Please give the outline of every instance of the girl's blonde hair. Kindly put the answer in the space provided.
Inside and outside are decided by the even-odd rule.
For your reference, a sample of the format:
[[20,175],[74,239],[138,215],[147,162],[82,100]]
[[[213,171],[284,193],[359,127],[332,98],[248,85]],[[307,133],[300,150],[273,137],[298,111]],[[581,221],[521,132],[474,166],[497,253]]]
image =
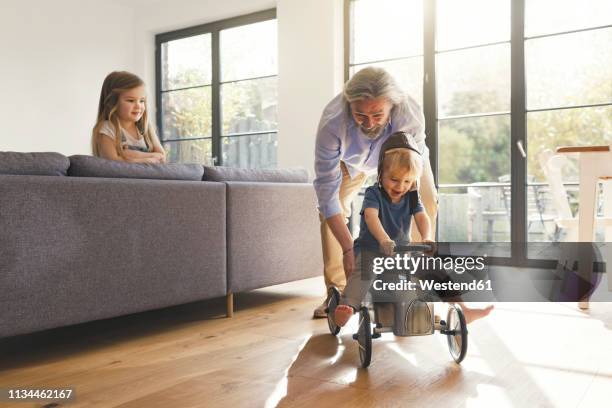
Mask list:
[[[119,102],[119,97],[121,93],[135,88],[140,86],[144,86],[144,82],[137,75],[124,71],[114,71],[107,75],[103,83],[100,96],[98,108],[97,120],[92,132],[92,151],[94,156],[99,156],[98,139],[99,132],[104,122],[109,121],[114,128],[115,136],[115,147],[118,155],[123,158],[122,135],[117,111]],[[145,99],[145,109],[143,115],[136,123],[138,131],[143,135],[145,143],[149,149],[153,148],[156,135],[154,127],[149,124],[148,115],[148,106]]]
[[413,150],[405,148],[397,148],[386,151],[382,163],[382,171],[381,176],[388,172],[394,173],[398,171],[404,171],[408,172],[408,178],[412,180],[413,182],[419,179],[422,173],[423,164],[421,156]]

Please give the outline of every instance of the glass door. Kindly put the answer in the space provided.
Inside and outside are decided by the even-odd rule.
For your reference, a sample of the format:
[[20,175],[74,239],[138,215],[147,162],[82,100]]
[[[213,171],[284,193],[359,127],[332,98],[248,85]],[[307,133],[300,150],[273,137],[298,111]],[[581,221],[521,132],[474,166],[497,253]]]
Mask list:
[[[586,3],[576,0],[555,1],[553,14],[551,12],[552,2],[542,0],[525,0],[525,30],[526,118],[528,148],[526,189],[527,193],[527,237],[530,244],[528,254],[531,259],[546,259],[546,253],[539,252],[535,242],[577,242],[578,182],[578,168],[576,158],[555,153],[558,146],[569,146],[608,145],[612,143],[612,41],[612,3],[607,0],[596,0]],[[596,241],[605,241],[602,225],[596,228]],[[603,204],[600,193],[597,211],[601,216]]]
[[[439,197],[438,236],[442,242],[471,242],[510,243],[512,222],[511,205],[511,93],[510,0],[475,0],[467,1],[437,0],[435,8],[435,86]],[[510,257],[510,245],[496,245],[497,256]]]

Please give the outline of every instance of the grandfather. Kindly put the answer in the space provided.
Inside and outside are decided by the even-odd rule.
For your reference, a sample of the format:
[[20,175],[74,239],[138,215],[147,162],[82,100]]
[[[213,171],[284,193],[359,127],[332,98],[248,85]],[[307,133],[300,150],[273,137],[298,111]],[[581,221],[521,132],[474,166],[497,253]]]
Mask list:
[[[354,268],[353,239],[347,226],[351,203],[364,184],[368,176],[376,173],[380,147],[391,134],[401,130],[412,135],[424,158],[423,174],[418,184],[419,192],[434,231],[437,211],[437,199],[431,167],[429,161],[429,151],[425,144],[425,125],[422,110],[418,103],[403,93],[391,75],[382,68],[367,67],[357,72],[345,85],[343,93],[335,97],[324,109],[318,129],[315,151],[315,178],[314,183],[319,205],[325,281],[326,287],[335,286],[342,291],[346,284],[346,276],[350,275]],[[314,317],[325,317],[325,301],[314,312]],[[415,227],[411,233],[411,241],[420,241]]]

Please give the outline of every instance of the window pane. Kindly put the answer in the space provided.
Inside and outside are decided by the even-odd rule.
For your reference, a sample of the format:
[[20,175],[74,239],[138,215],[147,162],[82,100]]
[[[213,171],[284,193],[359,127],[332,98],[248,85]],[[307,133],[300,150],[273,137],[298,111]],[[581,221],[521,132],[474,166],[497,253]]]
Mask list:
[[226,137],[222,137],[222,149],[223,165],[226,166],[246,168],[272,168],[277,166],[277,133],[271,133],[267,134]]
[[525,4],[525,36],[531,36],[555,33],[593,27],[608,25],[612,23],[612,2],[608,0],[527,0]]
[[[470,187],[454,188],[440,188],[439,193],[438,228],[440,242],[510,242],[510,188],[508,183],[496,185],[480,185],[476,183]],[[497,247],[495,253],[488,253],[494,256],[509,256],[509,250]]]
[[273,75],[277,75],[277,21],[275,19],[258,23],[242,26],[221,31],[220,38],[221,80],[228,81]]
[[[548,183],[528,183],[527,187],[527,214],[528,218],[527,222],[528,242],[555,242],[562,241],[567,232],[557,227],[556,221],[557,217],[557,212],[555,206],[555,202]],[[573,203],[572,206],[577,205],[577,184],[570,186],[566,186],[565,190]],[[537,258],[547,259],[546,257],[538,256],[535,246],[529,253],[530,257]]]
[[437,50],[442,50],[506,41],[510,41],[510,0],[437,0]]
[[352,42],[351,63],[355,64],[393,58],[419,55],[423,54],[423,22],[422,0],[361,0],[352,2]]
[[225,84],[221,86],[222,111],[223,123],[223,134],[242,133],[265,130],[277,130],[277,77],[270,78],[251,80]]
[[469,242],[470,233],[469,228],[470,215],[469,212],[469,197],[467,193],[467,188],[439,188],[438,226],[439,242]]
[[463,184],[481,182],[498,182],[509,181],[510,167],[510,115],[505,115],[497,116],[455,119],[439,121],[439,179],[441,184]]
[[211,84],[212,73],[211,58],[211,34],[204,34],[187,38],[167,42],[162,44],[161,51],[162,90],[166,90]]
[[213,166],[212,157],[212,146],[211,139],[203,139],[201,140],[194,140],[170,142],[164,142],[163,146],[167,154],[167,160],[171,163],[199,163]]
[[406,59],[370,64],[356,65],[351,67],[350,72],[351,76],[359,70],[368,66],[374,66],[386,69],[396,80],[403,90],[420,104],[422,104],[423,98],[423,57],[415,57]]
[[[551,188],[548,183],[532,184],[527,185],[528,203],[528,242],[578,242],[578,215],[580,203],[579,198],[579,183],[564,182],[559,190],[564,200],[555,199],[555,188]],[[529,258],[540,259],[550,259],[554,255],[559,255],[546,246],[528,246]],[[605,222],[596,222],[594,228],[594,242],[606,242]],[[603,198],[604,192],[601,184],[599,183],[596,194],[596,216],[603,217],[604,202]],[[558,224],[558,220],[564,220]]]
[[479,113],[496,112],[506,112],[510,110],[510,48],[509,44],[498,45],[438,54],[436,62],[437,66],[436,80],[438,89],[438,113],[439,117]]
[[[540,160],[544,152],[549,149],[551,153],[556,152],[556,148],[560,146],[585,145],[607,145],[612,144],[612,106],[601,107],[569,109],[528,113],[527,118],[528,154],[528,174],[538,182],[547,182]],[[578,170],[576,162],[563,160],[565,164],[562,169],[563,182],[578,182]]]
[[[579,168],[576,158],[569,155],[556,155],[556,148],[560,146],[579,145],[612,145],[612,106],[569,109],[527,113],[528,157],[528,172],[530,184],[528,188],[528,199],[531,203],[529,216],[529,241],[577,241],[577,223],[566,222],[559,226],[554,222],[558,219],[570,219],[576,216],[579,208],[578,191]],[[603,240],[603,230],[596,230],[596,241]],[[598,209],[602,208],[602,195],[599,195]]]
[[612,102],[612,32],[612,28],[528,40],[525,43],[527,93],[527,101],[528,109],[535,109]]
[[[495,116],[463,118],[439,121],[439,179],[441,184],[451,185],[440,189],[439,230],[441,241],[470,242],[510,242],[511,200],[510,173],[510,115]],[[468,184],[463,187],[452,187],[453,184]],[[509,256],[504,251],[495,256]]]
[[211,137],[211,87],[198,88],[179,91],[172,91],[162,94],[162,120],[163,126],[162,139],[174,139],[200,137]]

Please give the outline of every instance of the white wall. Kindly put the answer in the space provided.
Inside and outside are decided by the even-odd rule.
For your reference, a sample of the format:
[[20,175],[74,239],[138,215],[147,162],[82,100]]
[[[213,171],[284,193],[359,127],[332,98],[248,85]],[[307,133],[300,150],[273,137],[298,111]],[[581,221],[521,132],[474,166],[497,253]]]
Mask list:
[[305,167],[313,174],[315,136],[319,120],[324,106],[342,89],[343,81],[343,9],[341,0],[309,0],[306,7],[305,2],[290,0],[278,0],[277,10],[279,37],[279,162],[279,167],[298,166]]
[[65,154],[90,154],[90,135],[95,119],[100,89],[103,79],[110,71],[122,69],[131,70],[135,68],[133,10],[119,4],[93,0],[37,0],[33,1],[11,0],[1,0],[0,5],[0,87],[2,94],[0,101],[0,150],[27,151],[56,151]]

